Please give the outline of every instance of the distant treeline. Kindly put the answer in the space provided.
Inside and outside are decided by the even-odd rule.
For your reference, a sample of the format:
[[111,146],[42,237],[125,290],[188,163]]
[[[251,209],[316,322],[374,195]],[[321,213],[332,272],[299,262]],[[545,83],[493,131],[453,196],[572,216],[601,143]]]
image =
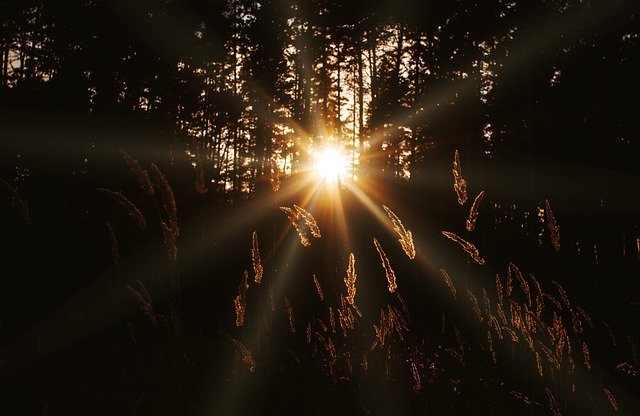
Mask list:
[[[64,150],[91,165],[92,149],[99,141],[116,143],[139,157],[153,159],[161,148],[185,155],[202,168],[204,183],[233,200],[254,193],[257,184],[275,168],[288,174],[304,168],[309,147],[331,136],[351,154],[353,167],[407,180],[439,153],[450,159],[454,148],[465,150],[466,157],[491,157],[503,151],[523,152],[634,171],[639,139],[635,96],[639,88],[637,3],[630,1],[468,1],[438,2],[408,1],[380,2],[208,0],[159,1],[89,0],[4,0],[0,2],[0,103],[5,128],[0,129],[3,149],[3,166],[29,165],[27,153],[37,147],[72,146]],[[41,138],[27,151],[21,151],[18,143]],[[47,128],[33,130],[40,123]]]

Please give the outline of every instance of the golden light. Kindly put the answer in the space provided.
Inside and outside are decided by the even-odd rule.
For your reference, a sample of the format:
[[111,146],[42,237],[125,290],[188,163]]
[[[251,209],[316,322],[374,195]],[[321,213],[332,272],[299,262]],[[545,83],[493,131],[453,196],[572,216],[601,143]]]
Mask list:
[[337,147],[328,145],[312,152],[313,164],[312,171],[317,179],[325,182],[334,184],[347,176],[349,163],[347,155]]

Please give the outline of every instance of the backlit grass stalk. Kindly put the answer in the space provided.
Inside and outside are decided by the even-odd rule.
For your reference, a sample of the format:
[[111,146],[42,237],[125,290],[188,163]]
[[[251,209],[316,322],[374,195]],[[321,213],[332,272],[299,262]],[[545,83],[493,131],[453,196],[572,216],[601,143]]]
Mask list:
[[161,221],[160,225],[162,229],[164,238],[164,242],[168,257],[170,261],[176,261],[178,252],[177,243],[177,227],[172,227],[164,222]]
[[294,333],[296,332],[295,320],[293,307],[291,303],[287,297],[284,298],[285,307],[288,319],[289,327],[291,332]]
[[142,167],[138,161],[122,149],[120,148],[119,150],[123,157],[127,165],[136,178],[140,186],[148,196],[154,196],[154,188],[149,176],[148,172]]
[[97,191],[104,194],[109,196],[115,200],[118,204],[126,210],[129,216],[134,220],[136,224],[139,229],[146,229],[147,224],[140,210],[121,193],[119,192],[115,192],[105,188],[97,188]]
[[294,205],[294,208],[298,215],[298,218],[301,218],[306,224],[308,226],[312,236],[316,238],[321,238],[321,233],[316,221],[312,214],[303,208],[297,205]]
[[445,282],[452,294],[455,300],[456,298],[457,300],[457,291],[453,282],[447,271],[444,269],[440,269],[441,272],[443,276]]
[[159,324],[155,313],[153,308],[152,301],[151,297],[144,284],[140,280],[136,280],[138,287],[137,289],[127,284],[127,288],[129,291],[131,296],[138,304],[147,320],[151,323],[154,328],[158,328]]
[[355,307],[356,286],[356,282],[357,276],[355,269],[355,258],[353,253],[350,253],[346,276],[345,275],[344,280],[347,290],[347,295],[346,299],[351,305]]
[[309,247],[311,243],[308,237],[306,231],[297,223],[300,219],[300,214],[297,210],[287,207],[283,206],[278,208],[284,212],[287,216],[292,225],[296,231],[300,239],[301,244],[305,247]]
[[546,198],[545,201],[545,214],[547,222],[547,226],[550,233],[550,237],[552,245],[556,251],[560,251],[560,227],[554,215],[549,202]]
[[256,367],[256,363],[251,353],[247,347],[242,343],[236,339],[232,339],[236,352],[241,361],[247,366],[250,372],[254,372]]
[[467,187],[466,180],[462,176],[461,166],[459,154],[458,150],[455,150],[454,154],[454,158],[453,167],[452,171],[454,179],[454,189],[456,193],[458,202],[460,205],[464,205],[467,200]]
[[314,273],[313,277],[314,285],[316,289],[318,295],[321,301],[324,301],[324,293],[322,289],[321,285],[318,279]]
[[238,293],[234,299],[234,305],[236,317],[236,321],[235,322],[237,327],[242,327],[245,321],[246,305],[246,293],[249,287],[248,280],[248,271],[243,271],[243,277],[238,289]]
[[151,171],[153,175],[155,184],[159,191],[163,205],[164,211],[168,219],[168,226],[174,229],[176,236],[179,235],[177,212],[177,207],[173,191],[166,178],[164,175],[156,165],[152,163],[151,166]]
[[394,231],[400,236],[399,241],[403,250],[407,255],[410,259],[414,259],[416,255],[414,244],[411,232],[405,229],[405,228],[401,221],[393,211],[385,205],[383,205],[383,208],[389,217],[391,219]]
[[612,392],[608,389],[603,387],[603,391],[612,408],[615,412],[619,412],[620,408],[617,401],[616,401],[615,397]]
[[471,206],[468,218],[466,221],[466,229],[470,232],[474,230],[479,214],[479,205],[482,200],[484,195],[484,191],[481,191],[476,197],[473,202],[472,206]]
[[374,244],[382,263],[388,283],[388,289],[390,293],[394,293],[397,288],[396,279],[395,274],[385,253],[380,244],[376,238],[374,238]]
[[478,249],[471,243],[451,232],[446,231],[442,231],[442,234],[446,237],[459,244],[472,258],[475,261],[480,265],[484,265],[485,261],[480,255]]

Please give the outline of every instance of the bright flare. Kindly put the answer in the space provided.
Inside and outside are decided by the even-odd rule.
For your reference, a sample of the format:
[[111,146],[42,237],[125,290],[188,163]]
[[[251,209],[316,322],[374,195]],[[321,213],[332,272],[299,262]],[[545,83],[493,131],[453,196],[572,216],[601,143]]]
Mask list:
[[313,154],[314,163],[313,164],[313,172],[318,179],[330,183],[336,183],[341,178],[346,176],[348,172],[348,157],[337,148],[332,146],[327,146],[317,150]]

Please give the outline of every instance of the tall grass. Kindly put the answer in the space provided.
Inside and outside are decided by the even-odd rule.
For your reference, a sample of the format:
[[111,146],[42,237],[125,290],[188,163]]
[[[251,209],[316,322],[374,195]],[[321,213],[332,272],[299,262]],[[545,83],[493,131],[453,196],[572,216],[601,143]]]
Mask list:
[[[294,252],[303,265],[288,278],[296,290],[282,289],[276,258],[280,246],[266,244],[255,230],[244,236],[246,259],[237,289],[227,302],[232,320],[218,324],[233,355],[229,389],[242,394],[242,380],[271,374],[276,380],[284,373],[307,372],[315,381],[336,391],[347,382],[362,392],[374,385],[400,385],[407,388],[409,397],[441,410],[457,407],[452,403],[464,394],[466,402],[482,399],[473,396],[478,390],[501,394],[502,405],[516,413],[570,414],[588,394],[588,402],[605,405],[612,411],[624,410],[625,403],[616,399],[615,386],[597,386],[597,395],[592,394],[599,379],[589,374],[599,372],[598,349],[592,345],[598,331],[605,328],[614,349],[616,337],[609,325],[596,322],[586,308],[570,296],[556,276],[545,276],[540,280],[528,269],[507,258],[498,263],[492,256],[481,257],[479,247],[452,231],[442,231],[435,244],[451,250],[456,267],[435,264],[436,274],[423,268],[427,254],[419,243],[424,230],[410,230],[387,205],[380,205],[387,215],[384,226],[394,232],[401,250],[384,249],[378,235],[372,239],[378,257],[349,248],[342,257],[332,257],[326,250],[335,242],[312,207],[274,205],[274,212],[283,212],[304,249]],[[149,174],[132,156],[122,152],[142,191],[158,205],[156,221],[147,215],[163,236],[167,260],[177,269],[180,229],[175,195],[165,175],[152,163]],[[142,281],[133,281],[126,288],[153,330],[166,333],[179,345],[181,319],[176,286],[165,305],[155,303]],[[479,217],[486,191],[480,191],[471,205],[468,215],[450,229],[465,228],[485,251],[477,230],[488,215]],[[102,188],[98,191],[112,197],[142,230],[148,225],[140,209],[121,193]],[[467,202],[467,182],[462,176],[459,151],[454,152],[454,192],[460,206]],[[559,223],[545,199],[545,218],[553,253],[559,251]],[[636,377],[637,358],[621,359],[611,370],[628,377]],[[112,260],[116,267],[120,261],[115,231],[107,222]],[[281,188],[276,167],[272,167],[271,183],[275,192]],[[421,281],[429,289],[411,293]],[[392,260],[399,274],[410,273],[399,281],[391,264]],[[195,192],[204,195],[198,189],[201,175],[196,172]],[[451,239],[456,245],[442,244]],[[336,274],[343,281],[336,285]],[[405,253],[397,259],[393,253]],[[281,353],[290,359],[279,359]]]

